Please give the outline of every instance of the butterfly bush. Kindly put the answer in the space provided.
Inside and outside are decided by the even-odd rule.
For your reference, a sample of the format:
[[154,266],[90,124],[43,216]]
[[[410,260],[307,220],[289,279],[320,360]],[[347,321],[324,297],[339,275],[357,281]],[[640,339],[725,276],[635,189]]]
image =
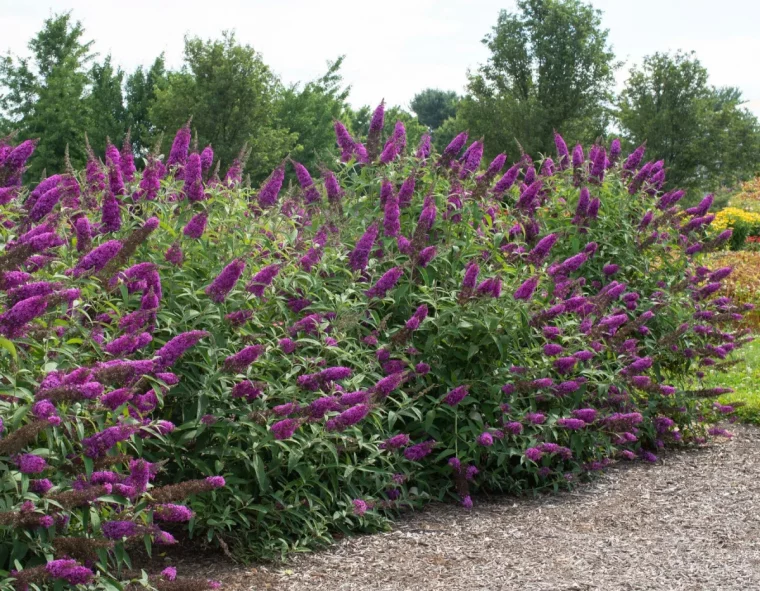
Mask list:
[[[680,192],[663,193],[664,164],[645,162],[645,147],[622,156],[619,142],[571,149],[556,133],[556,159],[510,161],[504,153],[484,163],[484,143],[459,134],[440,155],[432,153],[429,138],[410,150],[402,124],[384,139],[384,104],[372,116],[366,147],[339,122],[334,123],[340,157],[314,172],[295,162],[279,164],[258,189],[242,185],[245,149],[224,182],[207,174],[214,157],[210,148],[190,154],[190,124],[178,132],[166,163],[151,154],[143,171],[132,171],[128,147],[113,151],[105,168],[92,157],[84,171],[51,176],[35,186],[24,186],[23,171],[35,142],[14,145],[0,165],[3,226],[0,230],[0,378],[0,463],[4,472],[0,535],[7,548],[1,567],[23,585],[137,584],[126,553],[136,542],[163,545],[181,539],[220,541],[239,557],[272,557],[292,548],[327,544],[335,532],[380,529],[396,512],[445,497],[471,508],[479,492],[551,490],[582,480],[615,461],[653,460],[662,447],[700,445],[709,437],[710,418],[733,410],[711,405],[727,389],[702,386],[700,368],[725,369],[748,336],[736,326],[745,310],[721,293],[732,269],[705,267],[701,256],[724,245],[731,233],[713,231],[709,199],[692,211],[679,209]],[[160,589],[183,579],[171,566],[142,582]],[[299,183],[284,184],[285,164],[292,165]]]

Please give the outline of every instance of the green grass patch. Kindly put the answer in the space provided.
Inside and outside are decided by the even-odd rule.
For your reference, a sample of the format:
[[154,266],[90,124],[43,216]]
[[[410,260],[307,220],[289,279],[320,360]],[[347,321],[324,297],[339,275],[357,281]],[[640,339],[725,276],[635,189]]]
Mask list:
[[723,404],[733,404],[739,402],[745,404],[737,409],[737,415],[744,421],[760,424],[760,339],[757,339],[744,347],[735,354],[735,359],[741,359],[727,374],[715,371],[708,371],[704,381],[706,387],[728,386],[734,389],[733,393],[722,396],[718,400]]

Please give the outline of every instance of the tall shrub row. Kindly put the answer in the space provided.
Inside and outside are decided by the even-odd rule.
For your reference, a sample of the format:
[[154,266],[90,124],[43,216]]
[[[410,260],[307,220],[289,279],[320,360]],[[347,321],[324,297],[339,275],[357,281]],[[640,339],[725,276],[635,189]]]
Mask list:
[[[476,492],[556,490],[620,460],[656,461],[657,450],[669,445],[701,445],[709,434],[712,398],[726,390],[693,385],[703,366],[723,367],[727,354],[748,340],[733,327],[742,311],[727,298],[715,295],[731,268],[707,269],[697,257],[727,241],[731,232],[709,232],[711,198],[684,212],[678,206],[682,191],[663,193],[663,162],[643,162],[643,146],[622,160],[618,142],[571,150],[556,135],[557,157],[534,160],[524,154],[510,167],[504,154],[482,164],[483,144],[459,134],[441,154],[431,153],[429,137],[410,147],[402,123],[384,143],[378,135],[384,124],[382,106],[374,113],[365,144],[334,123],[342,161],[311,172],[296,162],[283,162],[257,191],[242,186],[244,156],[221,179],[214,170],[211,147],[191,154],[189,126],[179,131],[167,158],[151,153],[142,174],[136,174],[131,151],[109,146],[105,164],[91,156],[85,171],[64,171],[30,188],[20,181],[34,142],[0,144],[1,242],[0,351],[0,565],[12,578],[2,584],[84,584],[207,588],[209,581],[182,581],[173,568],[149,577],[134,570],[129,549],[185,541],[221,543],[240,555],[269,556],[329,542],[336,533],[383,528],[389,516],[436,498],[471,506]],[[298,184],[284,187],[285,166],[293,166]]]

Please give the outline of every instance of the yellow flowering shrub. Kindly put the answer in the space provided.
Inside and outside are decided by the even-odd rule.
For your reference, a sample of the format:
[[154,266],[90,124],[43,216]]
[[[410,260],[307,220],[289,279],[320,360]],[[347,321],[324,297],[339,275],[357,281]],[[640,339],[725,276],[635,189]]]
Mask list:
[[760,226],[760,213],[756,213],[735,207],[726,207],[718,212],[714,221],[712,224],[712,228],[718,231],[726,230],[724,229],[735,226],[737,222],[743,222],[751,226],[755,225]]

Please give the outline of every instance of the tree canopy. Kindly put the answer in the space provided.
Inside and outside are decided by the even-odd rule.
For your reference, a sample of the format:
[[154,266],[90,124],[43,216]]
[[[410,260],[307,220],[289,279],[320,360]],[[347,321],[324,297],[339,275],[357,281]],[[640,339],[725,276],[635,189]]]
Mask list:
[[756,171],[760,160],[760,129],[756,118],[743,107],[740,90],[733,88],[717,88],[709,85],[707,71],[693,53],[678,52],[672,55],[657,53],[644,59],[642,65],[632,69],[620,98],[618,116],[626,138],[631,145],[647,142],[647,154],[649,158],[664,159],[669,170],[668,178],[672,186],[715,188],[722,184],[732,184]]
[[470,76],[467,95],[461,102],[459,117],[473,135],[486,137],[486,146],[501,150],[517,149],[516,140],[530,154],[553,152],[553,130],[559,131],[570,141],[591,141],[605,131],[616,63],[607,39],[608,32],[601,27],[601,12],[578,0],[518,0],[516,12],[502,11],[492,32],[483,41],[491,53],[486,63]]

